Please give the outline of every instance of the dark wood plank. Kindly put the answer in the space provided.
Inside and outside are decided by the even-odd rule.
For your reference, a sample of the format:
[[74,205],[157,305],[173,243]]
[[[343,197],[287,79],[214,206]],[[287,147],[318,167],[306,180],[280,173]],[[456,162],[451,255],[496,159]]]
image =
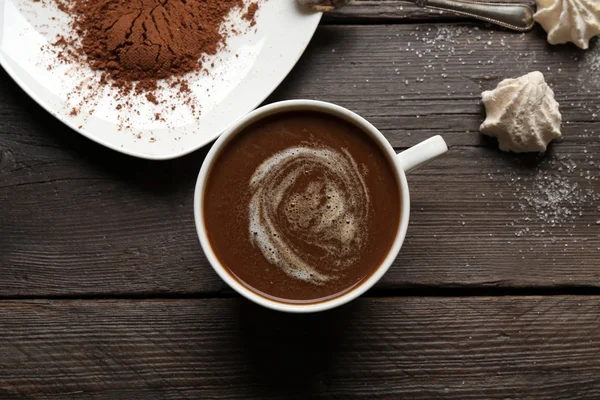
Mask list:
[[[600,246],[598,201],[600,162],[596,158],[600,150],[600,87],[592,78],[600,72],[589,67],[599,48],[584,53],[569,46],[548,46],[540,31],[525,35],[479,30],[470,25],[323,26],[298,66],[269,101],[291,98],[314,98],[335,102],[353,109],[372,121],[400,150],[434,134],[443,134],[452,148],[446,156],[410,176],[413,213],[404,251],[378,288],[387,289],[424,286],[514,287],[599,286],[598,260]],[[205,152],[201,151],[179,160],[157,163],[133,159],[102,148],[65,128],[40,109],[3,72],[0,76],[0,253],[0,296],[214,293],[225,288],[205,261],[195,235],[192,212],[193,186]],[[505,77],[515,76],[541,68],[555,90],[563,112],[565,137],[540,161],[528,156],[505,155],[476,131],[484,116],[478,95]],[[537,201],[551,195],[558,185],[568,193],[551,208],[560,215],[555,226],[535,208]],[[554,189],[541,190],[556,181]]]
[[313,98],[337,103],[353,110],[366,117],[386,135],[395,147],[408,147],[434,134],[444,134],[450,145],[481,146],[483,138],[478,133],[479,127],[485,116],[481,101],[481,91],[495,88],[498,82],[509,77],[517,77],[531,71],[540,70],[554,90],[565,122],[563,129],[566,139],[586,143],[594,140],[600,130],[600,61],[600,47],[595,40],[592,49],[586,52],[571,45],[552,46],[546,42],[545,33],[539,28],[527,34],[514,33],[481,28],[472,24],[418,24],[408,25],[326,26],[319,29],[311,45],[289,77],[279,88],[272,100],[284,98]]
[[[334,12],[325,14],[323,22],[332,24],[347,23],[383,22],[392,23],[418,21],[433,21],[466,20],[467,18],[449,12],[419,7],[414,4],[407,1],[395,0],[352,0],[348,5]],[[534,5],[536,1],[530,0],[497,0],[494,2],[523,4]]]
[[260,309],[242,300],[104,301],[63,301],[3,302],[0,311],[0,396],[4,399],[226,399],[262,398],[275,399],[337,398],[342,399],[558,399],[597,399],[600,395],[600,324],[597,311],[600,306],[599,297],[407,298],[359,300],[341,309],[317,315],[284,315]]

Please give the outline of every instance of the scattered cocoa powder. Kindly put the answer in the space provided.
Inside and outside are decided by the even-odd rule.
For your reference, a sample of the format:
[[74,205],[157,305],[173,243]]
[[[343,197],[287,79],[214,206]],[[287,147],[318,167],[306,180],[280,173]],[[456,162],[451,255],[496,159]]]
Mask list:
[[156,97],[154,93],[147,93],[146,95],[146,99],[150,102],[154,104],[158,104],[159,103],[157,98]]
[[260,5],[257,3],[251,3],[243,17],[244,19],[250,22],[250,26],[254,26],[256,23],[256,14]]

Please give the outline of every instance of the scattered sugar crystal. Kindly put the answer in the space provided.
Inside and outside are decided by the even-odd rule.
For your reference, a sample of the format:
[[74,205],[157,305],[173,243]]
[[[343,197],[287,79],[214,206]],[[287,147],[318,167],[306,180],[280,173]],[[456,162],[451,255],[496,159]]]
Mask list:
[[[522,177],[515,172],[511,172],[505,176],[506,182],[513,190],[513,195],[516,201],[511,205],[511,209],[520,211],[522,215],[506,225],[518,228],[514,235],[519,237],[529,234],[540,236],[558,231],[571,236],[578,220],[585,217],[586,213],[596,205],[596,209],[591,212],[600,212],[600,193],[595,193],[593,181],[598,179],[598,168],[589,169],[592,155],[584,153],[587,159],[579,164],[572,159],[564,155],[541,161],[534,173]],[[581,183],[577,176],[585,176],[588,183]]]

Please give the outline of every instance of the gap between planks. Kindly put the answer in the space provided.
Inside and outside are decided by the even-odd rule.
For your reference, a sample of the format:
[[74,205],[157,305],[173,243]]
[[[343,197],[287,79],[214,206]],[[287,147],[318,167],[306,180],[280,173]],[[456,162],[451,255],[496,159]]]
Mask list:
[[[519,288],[505,287],[463,287],[432,286],[397,288],[386,289],[376,287],[360,297],[367,299],[431,297],[442,297],[463,298],[472,297],[483,298],[506,297],[543,297],[570,296],[574,297],[587,296],[600,296],[600,287],[575,286],[541,287],[523,287]],[[87,301],[130,300],[134,301],[187,300],[234,299],[244,300],[236,293],[227,289],[221,292],[173,293],[130,293],[108,294],[97,293],[66,295],[24,295],[0,296],[0,304],[13,301]]]

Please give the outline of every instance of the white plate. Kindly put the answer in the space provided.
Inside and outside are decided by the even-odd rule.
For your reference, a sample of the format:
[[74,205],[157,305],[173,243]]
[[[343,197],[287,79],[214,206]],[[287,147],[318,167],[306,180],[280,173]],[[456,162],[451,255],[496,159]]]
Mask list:
[[[173,96],[172,89],[165,87],[160,90],[160,98],[167,99],[166,104],[155,105],[139,95],[134,100],[133,112],[127,107],[118,110],[114,89],[106,86],[92,92],[84,90],[81,97],[74,88],[83,82],[98,79],[99,75],[83,65],[61,64],[55,51],[41,50],[51,48],[57,34],[68,30],[68,17],[56,8],[51,0],[36,2],[29,0],[0,0],[0,63],[16,82],[40,105],[71,128],[102,145],[129,155],[149,159],[169,159],[179,157],[198,149],[218,137],[223,130],[260,104],[279,84],[294,66],[311,39],[321,18],[321,13],[304,13],[294,0],[264,0],[258,13],[256,25],[252,28],[238,15],[232,16],[232,22],[245,33],[229,37],[225,50],[204,65],[215,62],[208,75],[197,74],[188,76],[193,97],[200,106],[200,113],[195,113]],[[81,105],[78,115],[70,115],[72,109]],[[155,113],[160,113],[161,119],[154,119]]]

